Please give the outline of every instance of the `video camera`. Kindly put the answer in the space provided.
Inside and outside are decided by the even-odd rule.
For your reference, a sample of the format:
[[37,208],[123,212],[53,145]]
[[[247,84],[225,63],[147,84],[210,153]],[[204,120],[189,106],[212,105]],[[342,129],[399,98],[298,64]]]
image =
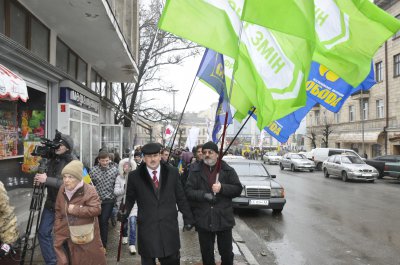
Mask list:
[[61,133],[57,130],[56,129],[56,134],[54,140],[50,140],[46,138],[41,138],[41,144],[43,145],[36,145],[31,155],[36,156],[40,156],[43,158],[51,158],[55,157],[55,150],[59,148],[60,144],[61,137]]

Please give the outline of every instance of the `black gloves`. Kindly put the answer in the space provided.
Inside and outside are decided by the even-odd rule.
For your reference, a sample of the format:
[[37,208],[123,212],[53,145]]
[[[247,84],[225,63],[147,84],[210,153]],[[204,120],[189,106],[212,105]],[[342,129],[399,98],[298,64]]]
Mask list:
[[117,214],[117,219],[118,221],[123,223],[126,222],[127,218],[128,218],[128,214],[125,211],[119,210]]
[[203,197],[207,202],[212,203],[212,204],[216,202],[216,198],[214,194],[212,193],[204,193]]
[[190,231],[192,230],[194,226],[190,224],[185,224],[182,230],[183,232]]

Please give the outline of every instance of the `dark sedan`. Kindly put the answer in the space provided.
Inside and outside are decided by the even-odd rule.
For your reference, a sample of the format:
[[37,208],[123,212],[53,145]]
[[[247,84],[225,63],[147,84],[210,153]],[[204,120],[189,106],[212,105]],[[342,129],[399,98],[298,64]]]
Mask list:
[[229,157],[225,157],[224,159],[229,165],[235,169],[243,186],[243,190],[241,196],[233,199],[233,204],[234,208],[264,209],[272,209],[274,213],[281,213],[286,202],[284,188],[272,178],[276,178],[276,176],[269,174],[266,168],[261,161],[257,161],[241,159],[229,159]]

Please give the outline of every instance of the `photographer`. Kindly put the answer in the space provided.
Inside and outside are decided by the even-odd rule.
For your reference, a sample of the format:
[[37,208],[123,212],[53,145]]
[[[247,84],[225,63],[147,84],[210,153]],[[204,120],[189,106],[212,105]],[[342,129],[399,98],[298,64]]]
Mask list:
[[52,234],[55,216],[55,203],[58,191],[63,182],[61,174],[62,169],[70,162],[77,159],[72,153],[74,144],[72,138],[68,135],[58,133],[53,141],[58,147],[55,151],[55,155],[49,159],[48,166],[46,173],[36,174],[35,181],[46,185],[47,189],[47,196],[42,213],[38,236],[41,252],[47,265],[55,265],[57,261],[53,245],[53,236]]

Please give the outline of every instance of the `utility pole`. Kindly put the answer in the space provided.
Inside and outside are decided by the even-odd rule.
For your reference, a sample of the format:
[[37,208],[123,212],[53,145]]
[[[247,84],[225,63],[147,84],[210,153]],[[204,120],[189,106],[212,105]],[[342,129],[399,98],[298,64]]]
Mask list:
[[173,95],[173,114],[175,114],[175,96],[177,91],[178,93],[178,90],[172,89],[171,91]]
[[364,122],[365,118],[364,111],[364,104],[363,91],[361,88],[361,121],[362,137],[362,149],[363,151],[362,156],[364,157],[366,153],[365,150],[365,145],[364,128]]

